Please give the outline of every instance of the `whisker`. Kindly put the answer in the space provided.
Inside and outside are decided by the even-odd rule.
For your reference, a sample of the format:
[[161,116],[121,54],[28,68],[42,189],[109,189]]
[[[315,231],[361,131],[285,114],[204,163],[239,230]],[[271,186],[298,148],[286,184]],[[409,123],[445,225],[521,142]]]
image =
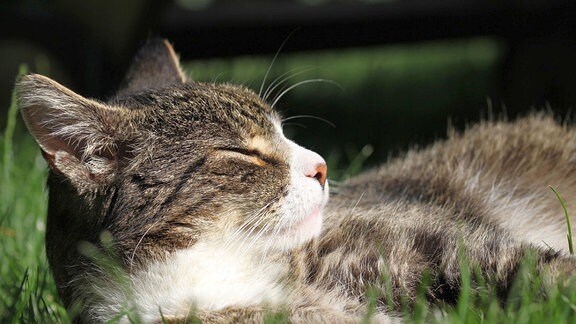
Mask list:
[[[245,248],[243,253],[241,254],[244,254],[249,251],[256,242],[260,239],[263,234],[267,232],[272,223],[267,219],[263,218],[265,217],[261,217],[261,221],[262,220],[268,221],[267,222],[264,227],[261,228],[250,242],[247,248]],[[247,239],[252,233],[254,229],[258,226],[260,222],[258,222],[258,224],[254,226],[250,232],[246,236]],[[278,199],[274,198],[270,203],[275,201]]]
[[[261,222],[262,217],[259,217],[261,214],[260,210],[252,215],[236,230],[234,232],[226,241],[223,247],[227,247],[234,242],[237,238],[241,238],[240,241],[241,241],[245,240],[241,237],[243,236],[249,236],[251,232],[253,232],[256,226],[257,227]],[[251,226],[253,226],[252,227],[251,231],[247,234],[242,233],[245,228]]]
[[274,56],[266,72],[259,90],[258,96],[260,97],[268,76],[271,70],[271,69],[275,62],[279,54],[284,47],[287,42],[297,29],[295,29],[290,33],[282,43],[277,51]]
[[[231,247],[233,242],[233,247],[235,251],[241,251],[245,250],[244,248],[248,241],[250,237],[247,233],[241,232],[239,232],[234,238],[228,241],[226,245],[226,249],[228,249],[228,247]],[[257,225],[253,228],[254,229]],[[258,218],[253,218],[256,219]]]
[[280,99],[287,93],[291,90],[301,85],[308,84],[306,83],[325,82],[334,85],[341,89],[343,88],[337,83],[333,81],[325,79],[311,79],[307,80],[301,81],[289,87],[283,91],[279,94],[271,105],[272,109]]
[[[251,216],[249,217],[252,219],[257,219],[262,214],[264,210],[272,204],[275,200],[276,199],[273,199],[261,208],[255,213]],[[239,229],[239,230],[243,230],[245,226],[241,226]],[[245,225],[247,225],[246,223]]]
[[272,244],[278,233],[280,228],[281,228],[279,225],[280,222],[279,222],[274,226],[274,230],[273,228],[272,233],[268,239],[265,244],[263,253],[262,254],[260,263],[264,263]]
[[266,225],[259,229],[259,231],[253,235],[251,236],[245,235],[238,249],[240,251],[241,255],[245,255],[250,252],[251,252],[252,248],[259,240],[261,236],[265,233],[269,231],[270,224],[269,221]]
[[[224,245],[226,247],[233,242],[239,237],[245,236],[240,240],[243,246],[243,241],[249,237],[260,224],[265,220],[261,217],[266,208],[268,207],[277,200],[277,198],[273,198],[265,205],[249,217],[247,219],[239,228],[235,230],[232,234],[226,241]],[[252,227],[248,233],[241,233],[248,225]]]
[[[308,67],[310,68],[298,69],[293,69],[280,75],[269,85],[267,89],[264,93],[262,97],[265,102],[272,93],[276,89],[287,81],[297,76],[307,72],[313,69],[312,67]],[[290,73],[294,73],[291,76]],[[286,77],[283,77],[287,75],[290,75]],[[284,78],[282,79],[280,81],[280,78]],[[294,72],[297,71],[299,72]]]
[[269,239],[267,241],[267,245],[264,250],[264,252],[262,255],[261,262],[264,262],[266,257],[267,257],[269,251],[272,246],[273,241],[275,240],[280,232],[284,226],[286,222],[286,219],[282,218],[281,218],[279,222],[277,222],[274,229],[271,234]]
[[291,125],[298,126],[302,128],[307,129],[307,126],[299,123],[286,123],[284,124],[283,122],[282,126],[286,126]]
[[133,263],[135,256],[136,253],[139,246],[145,237],[153,227],[159,223],[159,219],[158,219],[148,227],[148,228],[143,234],[140,238],[135,247],[131,255],[130,260],[130,273],[132,273]]
[[213,84],[217,83],[218,79],[226,72],[221,72],[213,79],[212,83],[215,83]]
[[[250,231],[244,235],[246,239],[250,237],[259,226],[261,224],[265,221],[263,217],[258,217],[262,215],[258,214],[256,218],[255,216],[256,222],[253,224],[252,225]],[[259,229],[258,231],[260,231]]]
[[263,234],[267,231],[271,224],[270,222],[267,222],[266,225],[259,230],[254,237],[250,242],[250,244],[243,250],[245,251],[241,253],[241,255],[245,255],[248,251],[250,251],[252,247],[260,238]]
[[353,213],[356,208],[360,202],[363,197],[365,193],[365,191],[363,191],[353,207],[350,212],[350,215],[353,215]]
[[334,128],[336,128],[336,125],[328,120],[318,116],[310,115],[296,115],[294,116],[288,117],[281,120],[283,122],[290,120],[301,118],[309,118],[319,120],[324,122]]

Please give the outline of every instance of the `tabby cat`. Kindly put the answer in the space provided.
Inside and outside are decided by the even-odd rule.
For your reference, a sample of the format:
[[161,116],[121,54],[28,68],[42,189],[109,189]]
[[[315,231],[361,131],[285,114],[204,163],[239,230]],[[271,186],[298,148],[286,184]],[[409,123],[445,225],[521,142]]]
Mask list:
[[[337,186],[328,202],[327,168],[324,159],[283,136],[281,118],[259,95],[241,86],[187,81],[171,45],[165,40],[152,40],[138,53],[121,89],[107,102],[84,98],[45,76],[31,74],[21,77],[16,84],[19,106],[27,126],[37,142],[48,165],[49,206],[46,239],[47,254],[60,297],[79,322],[103,322],[108,320],[153,322],[199,320],[209,322],[263,322],[270,312],[282,312],[290,322],[360,323],[368,311],[367,288],[377,290],[375,322],[401,322],[389,308],[414,301],[424,276],[429,280],[426,296],[431,303],[453,303],[458,297],[462,257],[494,284],[505,297],[525,255],[536,255],[536,270],[552,282],[566,281],[576,268],[576,260],[567,255],[566,230],[560,206],[546,185],[552,184],[568,197],[576,197],[576,131],[541,114],[512,122],[483,122],[462,134],[451,133],[447,140],[420,151],[413,151]],[[115,267],[104,261],[116,260]]]

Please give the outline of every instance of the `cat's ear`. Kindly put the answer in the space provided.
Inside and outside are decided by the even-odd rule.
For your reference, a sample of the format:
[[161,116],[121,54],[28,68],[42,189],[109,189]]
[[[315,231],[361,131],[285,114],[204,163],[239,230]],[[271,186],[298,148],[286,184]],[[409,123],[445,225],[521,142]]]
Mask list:
[[164,39],[151,39],[137,53],[129,69],[119,93],[120,94],[132,93],[150,89],[185,83],[186,79],[185,75],[181,69],[178,56],[169,42]]
[[64,175],[68,178],[80,189],[96,189],[105,185],[111,181],[119,166],[119,141],[115,134],[121,128],[122,109],[109,106],[93,100],[87,99],[46,77],[34,74],[29,74],[20,78],[16,84],[16,91],[21,112],[26,125],[42,150],[43,155],[50,167],[55,173]]

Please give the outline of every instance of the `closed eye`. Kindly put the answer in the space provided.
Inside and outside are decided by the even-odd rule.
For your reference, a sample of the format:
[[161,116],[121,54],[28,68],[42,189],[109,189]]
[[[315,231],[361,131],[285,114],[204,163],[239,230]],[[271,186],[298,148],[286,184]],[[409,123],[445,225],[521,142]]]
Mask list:
[[262,155],[259,151],[255,150],[251,150],[240,148],[222,148],[218,150],[219,153],[229,157],[234,158],[240,159],[261,166],[263,166],[267,164],[262,157]]

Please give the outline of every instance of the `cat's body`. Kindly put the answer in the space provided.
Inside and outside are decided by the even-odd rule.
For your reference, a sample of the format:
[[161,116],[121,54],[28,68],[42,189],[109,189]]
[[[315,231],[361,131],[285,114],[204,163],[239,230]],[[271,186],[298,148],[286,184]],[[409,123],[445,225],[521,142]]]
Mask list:
[[[49,260],[61,297],[68,308],[80,302],[82,321],[102,321],[115,318],[128,319],[125,310],[147,322],[198,318],[208,321],[262,321],[269,312],[283,311],[293,322],[359,322],[368,312],[366,293],[370,287],[379,292],[375,321],[394,321],[386,307],[414,300],[424,276],[430,279],[427,297],[434,302],[454,303],[459,291],[461,262],[463,257],[494,282],[502,296],[506,294],[527,251],[536,253],[538,271],[555,280],[564,280],[576,267],[576,261],[566,255],[565,228],[560,205],[546,185],[553,185],[568,197],[576,195],[576,131],[541,115],[513,122],[487,122],[420,152],[415,151],[335,187],[327,205],[326,167],[321,157],[287,140],[282,134],[279,117],[254,93],[238,86],[186,83],[171,49],[164,41],[151,42],[139,55],[119,95],[105,104],[83,98],[44,77],[33,75],[22,78],[17,86],[22,113],[51,168],[47,248]],[[120,272],[103,265],[98,249],[108,251],[120,260]],[[102,231],[114,238],[110,247],[100,241]]]

